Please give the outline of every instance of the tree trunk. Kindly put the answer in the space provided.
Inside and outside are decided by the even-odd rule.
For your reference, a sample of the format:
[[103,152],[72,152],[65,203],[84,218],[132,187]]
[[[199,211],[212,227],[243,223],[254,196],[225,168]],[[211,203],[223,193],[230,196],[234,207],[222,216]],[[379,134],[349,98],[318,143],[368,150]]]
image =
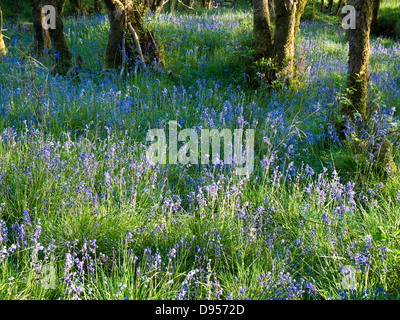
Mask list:
[[[139,49],[142,51],[146,63],[153,64],[154,62],[159,63],[159,58],[157,48],[152,32],[145,27],[143,18],[145,13],[146,8],[140,4],[137,0],[125,0],[124,3],[118,0],[104,0],[105,5],[107,10],[110,23],[110,29],[108,41],[106,49],[105,60],[105,69],[115,69],[122,65],[123,57],[123,43],[125,42],[126,53],[127,57],[136,61]],[[130,32],[128,27],[129,23],[139,38],[140,48],[135,48],[136,39],[134,34]]]
[[[352,139],[355,146],[358,146],[357,153],[361,148],[361,153],[373,154],[375,160],[373,164],[375,168],[378,172],[385,172],[386,175],[391,172],[397,171],[397,167],[393,159],[392,153],[393,145],[385,136],[376,141],[365,137],[365,125],[368,125],[371,116],[367,113],[367,86],[369,79],[368,69],[370,50],[370,43],[369,39],[371,23],[373,18],[374,0],[349,0],[348,4],[354,6],[356,13],[356,24],[355,29],[348,29],[348,37],[349,47],[347,93],[348,103],[341,105],[340,110],[340,114],[346,118],[337,126],[342,129],[338,132],[339,136],[344,136],[343,131],[347,126],[343,123],[348,119],[354,124],[356,137],[360,133],[359,137],[362,142]],[[363,120],[360,122],[356,120]]]
[[279,72],[286,68],[291,69],[293,65],[294,52],[295,48],[295,36],[296,32],[295,28],[296,24],[296,15],[297,3],[292,0],[275,0],[275,4],[276,16],[274,40],[275,50],[275,55],[276,65]]
[[[270,22],[269,7],[268,0],[253,0],[253,10],[255,49],[255,58],[257,63],[263,60],[267,60],[272,59],[272,64],[269,68],[268,64],[262,71],[269,82],[276,80],[276,76],[279,72],[281,76],[285,76],[287,72],[292,72],[295,47],[295,38],[302,13],[303,13],[307,0],[275,0],[275,14],[276,12],[274,39],[272,39]],[[290,77],[285,81],[290,84]]]
[[378,26],[379,13],[381,0],[374,0],[373,9],[373,15],[371,25],[371,31],[372,33],[376,33],[378,30],[379,29]]
[[372,19],[373,5],[373,0],[349,0],[349,5],[353,5],[356,10],[356,29],[348,29],[349,56],[348,61],[348,76],[347,87],[349,90],[347,94],[350,104],[342,109],[342,114],[347,116],[354,121],[354,114],[359,114],[364,120],[366,117],[367,84],[369,80],[368,68],[370,51],[370,44],[369,40],[370,32],[370,27]]
[[[68,46],[64,33],[64,28],[62,18],[60,12],[56,11],[56,28],[54,29],[49,28],[48,30],[51,38],[52,49],[54,53],[54,57],[55,63],[52,69],[52,73],[55,74],[66,75],[69,69],[73,66],[72,59],[72,54]],[[51,5],[56,8],[58,8],[61,6],[57,6],[55,0],[44,0],[44,5]],[[61,4],[60,1],[58,1],[58,4]]]
[[327,13],[330,14],[332,13],[333,1],[334,0],[329,0],[328,3]]
[[33,23],[34,34],[34,38],[32,43],[31,48],[33,54],[38,56],[42,56],[44,51],[45,45],[47,48],[50,52],[50,39],[49,30],[43,29],[42,24],[44,17],[42,10],[41,0],[30,0],[31,11]]
[[176,2],[176,0],[170,0],[166,2],[166,8],[168,11],[169,12],[173,14],[175,10]]
[[324,10],[324,0],[321,0],[320,11],[322,14]]
[[97,14],[101,13],[101,0],[94,0],[94,13]]
[[173,14],[175,12],[176,0],[170,0],[171,4],[170,2],[170,12]]
[[339,0],[338,6],[337,6],[335,14],[337,16],[339,15],[341,7],[342,7],[343,1],[344,0]]
[[268,5],[269,7],[270,22],[275,22],[276,15],[275,12],[275,5],[274,0],[270,0]]
[[273,58],[274,52],[274,48],[272,40],[268,3],[268,0],[253,0],[253,19],[254,23],[253,26],[253,30],[255,42],[255,56],[256,60],[263,58],[266,59]]
[[212,4],[212,0],[203,0],[201,1],[202,5],[203,8],[208,10],[211,9]]
[[3,18],[2,13],[1,6],[0,8],[0,58],[5,57],[7,53],[7,50],[4,41],[2,33]]
[[70,6],[71,14],[75,16],[80,15],[82,12],[82,7],[81,0],[69,0]]
[[104,0],[108,15],[110,24],[109,36],[105,56],[105,69],[114,69],[122,64],[122,43],[124,33],[125,13],[124,5],[120,1],[116,0]]
[[164,4],[164,0],[154,0],[150,5],[150,9],[151,11],[156,13],[160,13],[163,8]]
[[295,34],[297,34],[299,27],[301,19],[302,14],[304,13],[305,7],[307,3],[307,0],[298,0],[296,12],[296,17],[295,30]]

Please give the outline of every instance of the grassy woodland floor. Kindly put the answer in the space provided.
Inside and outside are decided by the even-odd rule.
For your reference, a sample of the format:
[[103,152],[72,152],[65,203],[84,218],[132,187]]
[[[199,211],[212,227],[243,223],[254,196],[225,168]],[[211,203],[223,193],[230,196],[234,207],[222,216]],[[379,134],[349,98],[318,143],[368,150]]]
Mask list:
[[[48,76],[46,67],[52,62],[46,58],[40,65],[25,54],[33,34],[29,31],[8,25],[8,56],[0,64],[0,299],[356,299],[400,299],[400,184],[399,173],[383,179],[373,173],[372,166],[357,164],[337,138],[331,124],[340,96],[345,87],[347,53],[344,29],[336,25],[313,22],[302,23],[297,45],[296,61],[303,78],[298,90],[253,88],[246,83],[245,67],[250,58],[252,19],[250,11],[225,9],[201,14],[164,14],[148,18],[163,51],[166,73],[131,68],[126,78],[102,73],[102,59],[108,34],[107,16],[65,19],[65,32],[72,51],[84,59],[83,72],[75,79]],[[151,166],[145,160],[146,135],[149,128],[167,128],[168,120],[176,120],[184,128],[255,128],[255,169],[249,178],[236,176],[232,166],[179,165]],[[370,98],[380,106],[376,119],[377,128],[397,127],[400,104],[400,41],[372,37]],[[356,268],[356,286],[353,292],[343,291],[343,266]],[[49,272],[55,272],[54,289],[45,289],[42,279],[48,284]],[[398,145],[394,144],[394,158],[399,163]]]

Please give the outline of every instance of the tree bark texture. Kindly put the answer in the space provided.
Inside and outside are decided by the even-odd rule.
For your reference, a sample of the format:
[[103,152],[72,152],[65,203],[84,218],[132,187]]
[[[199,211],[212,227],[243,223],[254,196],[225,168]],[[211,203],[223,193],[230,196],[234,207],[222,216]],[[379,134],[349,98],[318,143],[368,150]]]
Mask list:
[[270,22],[275,22],[276,15],[275,12],[275,5],[274,1],[276,0],[269,0],[269,5],[268,3],[269,8]]
[[295,31],[296,35],[298,30],[301,21],[301,17],[304,12],[307,2],[307,0],[298,0],[296,11],[296,16]]
[[349,90],[347,94],[349,100],[351,104],[342,110],[342,114],[346,115],[352,118],[354,113],[359,113],[365,120],[366,112],[367,84],[369,80],[368,68],[370,52],[370,44],[369,40],[373,9],[373,0],[349,0],[349,5],[353,5],[356,10],[356,29],[348,29],[349,56],[348,57],[348,76],[347,87]]
[[293,64],[295,45],[294,41],[296,32],[295,28],[296,24],[296,17],[297,1],[289,0],[275,0],[276,12],[275,33],[274,37],[275,53],[275,58],[277,65],[278,71],[282,70],[286,67],[291,68]]
[[257,60],[263,58],[268,59],[273,58],[274,52],[274,46],[272,41],[272,37],[270,24],[269,7],[268,0],[253,0],[253,20],[254,25],[253,29],[255,42],[255,57]]

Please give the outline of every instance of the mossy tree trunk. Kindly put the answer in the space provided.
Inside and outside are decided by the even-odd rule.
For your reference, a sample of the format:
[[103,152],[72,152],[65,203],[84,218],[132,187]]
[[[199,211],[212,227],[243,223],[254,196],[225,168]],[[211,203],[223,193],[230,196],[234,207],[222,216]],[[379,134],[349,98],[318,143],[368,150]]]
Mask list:
[[[106,49],[105,60],[105,69],[116,69],[122,64],[123,58],[123,49],[125,45],[125,52],[127,59],[137,61],[138,51],[142,51],[146,63],[152,64],[154,62],[159,62],[157,49],[152,32],[147,29],[143,18],[146,10],[147,9],[143,1],[133,0],[104,0],[110,23],[110,28],[108,41]],[[130,23],[136,34],[136,35],[132,34],[127,27]],[[139,40],[140,48],[136,47],[135,40]],[[134,38],[137,34],[138,39]]]
[[41,56],[43,55],[44,50],[45,46],[49,50],[51,46],[50,43],[50,37],[48,29],[43,29],[42,24],[44,17],[42,10],[41,0],[30,0],[31,11],[32,19],[33,23],[34,35],[33,41],[31,46],[31,50],[34,55]]
[[0,8],[0,58],[5,57],[7,53],[7,50],[4,41],[2,33],[2,26],[3,20],[1,6]]
[[296,35],[301,21],[301,17],[304,12],[307,2],[307,0],[298,0],[296,11],[296,18],[295,29]]
[[269,8],[269,0],[253,0],[254,40],[255,38],[255,58],[257,62],[272,59],[273,67],[271,70],[265,70],[265,75],[268,81],[274,81],[277,73],[283,74],[292,69],[295,49],[295,38],[302,13],[303,13],[307,0],[275,0],[275,28],[274,35],[272,38],[271,30]]
[[[54,59],[55,63],[52,69],[52,74],[66,75],[69,69],[73,67],[72,58],[72,54],[68,46],[65,36],[64,31],[64,27],[62,19],[60,12],[56,9],[56,22],[55,29],[50,28],[48,29],[50,36],[51,40],[52,50],[54,54]],[[44,0],[44,5],[50,5],[56,8],[61,8],[64,1],[58,0]]]
[[211,9],[212,4],[212,0],[202,0],[201,3],[202,3],[202,7],[208,10]]
[[296,24],[296,15],[297,5],[298,1],[286,0],[275,0],[276,19],[275,24],[274,45],[275,43],[275,58],[278,70],[278,71],[282,71],[286,66],[289,70],[292,68],[294,55],[295,45],[295,36],[296,32],[295,28]]
[[276,15],[275,12],[275,5],[274,1],[276,0],[270,0],[268,5],[269,7],[270,22],[275,22]]
[[370,43],[369,39],[370,35],[370,29],[372,18],[374,0],[349,0],[348,3],[356,8],[356,29],[348,29],[347,34],[349,46],[348,65],[347,97],[350,103],[342,107],[341,113],[350,119],[355,120],[354,115],[366,119],[366,110],[367,86],[369,79],[368,68],[370,53]]
[[[357,145],[358,143],[361,149],[369,155],[373,153],[375,161],[374,165],[378,172],[383,172],[387,173],[397,171],[397,168],[392,156],[392,152],[393,144],[389,141],[387,137],[381,137],[377,140],[366,137],[365,132],[370,130],[369,125],[371,114],[370,110],[367,111],[367,86],[369,79],[370,35],[370,31],[374,8],[374,0],[348,0],[348,4],[354,6],[356,13],[356,24],[355,29],[348,29],[347,34],[349,46],[348,64],[347,97],[348,102],[341,105],[339,109],[340,115],[344,118],[337,126],[338,136],[345,137]],[[344,130],[347,129],[347,121],[351,122],[353,127],[356,131],[349,134],[344,134]],[[354,134],[364,141],[359,143],[351,137]]]
[[82,12],[82,5],[81,0],[69,0],[70,6],[70,8],[72,15],[76,16],[81,14]]
[[268,0],[253,0],[253,30],[255,42],[255,60],[264,59],[268,59],[273,58],[274,52],[274,47],[272,38],[270,22],[269,5]]

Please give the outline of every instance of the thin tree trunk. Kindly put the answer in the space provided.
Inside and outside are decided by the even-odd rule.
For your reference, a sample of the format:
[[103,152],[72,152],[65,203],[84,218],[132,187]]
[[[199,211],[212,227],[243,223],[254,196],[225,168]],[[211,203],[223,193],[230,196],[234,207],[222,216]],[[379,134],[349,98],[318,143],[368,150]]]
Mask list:
[[320,10],[321,14],[324,10],[324,0],[321,0]]
[[343,0],[339,0],[339,2],[335,12],[335,15],[338,16],[340,12],[341,6],[342,8]]
[[211,9],[212,4],[212,0],[203,0],[201,1],[202,3],[203,8],[208,10]]
[[163,8],[164,4],[164,0],[154,0],[152,4],[150,5],[150,9],[151,11],[156,13],[160,13]]
[[170,2],[170,10],[172,14],[175,12],[176,0],[170,0],[171,4]]
[[332,13],[333,1],[334,0],[329,0],[328,3],[327,13],[330,14]]
[[42,10],[41,0],[30,0],[31,11],[33,23],[34,34],[34,38],[32,43],[31,48],[33,54],[38,56],[42,56],[44,51],[45,46],[50,50],[50,37],[48,29],[43,29],[42,24],[44,17]]
[[5,57],[7,53],[7,50],[4,41],[2,33],[3,18],[2,13],[1,6],[0,8],[0,58]]
[[[62,19],[60,12],[56,11],[56,25],[55,29],[50,28],[48,29],[51,39],[52,49],[54,52],[54,57],[55,63],[52,69],[52,73],[55,74],[66,75],[68,71],[73,65],[72,58],[72,54],[68,46],[64,33],[64,27]],[[58,7],[55,0],[44,0],[44,5],[51,5],[56,8]],[[60,1],[58,1],[58,4],[61,4]]]
[[298,0],[296,12],[296,17],[295,30],[295,34],[297,34],[299,27],[301,19],[302,14],[304,13],[305,7],[307,3],[307,0]]

